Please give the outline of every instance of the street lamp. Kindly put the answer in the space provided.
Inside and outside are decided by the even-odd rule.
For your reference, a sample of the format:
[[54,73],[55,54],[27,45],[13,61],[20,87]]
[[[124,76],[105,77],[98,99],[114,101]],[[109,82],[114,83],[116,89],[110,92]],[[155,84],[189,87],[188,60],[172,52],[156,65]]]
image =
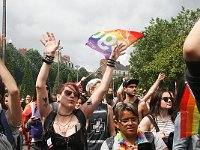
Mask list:
[[77,71],[77,83],[78,81],[78,71],[80,67],[79,65],[74,66],[76,67]]
[[5,64],[5,57],[6,43],[6,0],[3,0],[3,16],[2,31],[3,37],[2,52],[2,59]]

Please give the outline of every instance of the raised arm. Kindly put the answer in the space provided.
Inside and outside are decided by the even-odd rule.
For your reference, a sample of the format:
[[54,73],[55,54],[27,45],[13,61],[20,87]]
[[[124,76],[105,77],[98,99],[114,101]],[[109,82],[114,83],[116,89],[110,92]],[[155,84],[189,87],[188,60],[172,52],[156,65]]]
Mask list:
[[157,89],[158,88],[161,81],[164,80],[165,76],[165,74],[163,73],[161,73],[159,74],[157,79],[154,83],[150,88],[147,93],[142,99],[142,101],[145,101],[146,102]]
[[123,100],[123,90],[124,92],[123,82],[126,80],[128,80],[128,77],[124,77],[126,78],[123,78],[123,80],[120,86],[117,91],[117,97],[118,101],[115,103],[119,102],[122,102]]
[[[110,82],[112,78],[113,68],[115,68],[107,65],[106,69],[104,74],[100,85],[91,96],[89,100],[89,102],[87,102],[84,104],[83,104],[81,108],[84,113],[87,119],[89,116],[94,110],[100,102],[107,91]],[[125,45],[120,44],[115,47],[110,56],[110,60],[111,62],[115,62],[118,58],[119,56],[124,54],[126,49]]]
[[190,32],[186,39],[184,43],[183,50],[183,56],[186,61],[200,61],[200,19],[199,19]]
[[8,122],[14,126],[18,126],[21,125],[21,119],[22,113],[20,101],[19,92],[17,85],[14,79],[4,64],[0,58],[0,77],[8,90],[8,112],[7,116],[8,118]]
[[54,56],[56,51],[58,48],[60,44],[60,41],[56,41],[53,33],[48,33],[48,31],[46,35],[45,35],[43,40],[41,40],[41,41],[45,48],[45,52],[46,56],[43,60],[44,61],[41,68],[37,78],[36,85],[37,96],[39,113],[40,113],[40,117],[43,124],[45,118],[46,118],[51,111],[52,110],[49,103],[48,94],[46,88],[46,83],[49,73],[50,68],[53,61]]

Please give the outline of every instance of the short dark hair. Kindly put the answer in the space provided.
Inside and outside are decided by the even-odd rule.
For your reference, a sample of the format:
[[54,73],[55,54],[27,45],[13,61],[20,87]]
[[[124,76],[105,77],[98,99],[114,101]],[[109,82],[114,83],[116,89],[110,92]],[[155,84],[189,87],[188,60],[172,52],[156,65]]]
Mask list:
[[123,111],[128,110],[126,111],[131,111],[133,114],[134,115],[138,118],[138,110],[136,106],[130,103],[118,102],[116,105],[114,110],[115,120],[118,120],[119,118],[120,113]]

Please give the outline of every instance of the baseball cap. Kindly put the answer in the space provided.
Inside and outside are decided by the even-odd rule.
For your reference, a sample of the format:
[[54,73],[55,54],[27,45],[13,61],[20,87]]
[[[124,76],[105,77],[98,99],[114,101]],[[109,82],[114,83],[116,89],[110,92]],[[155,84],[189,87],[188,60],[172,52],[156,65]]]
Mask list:
[[126,87],[131,84],[135,84],[138,85],[139,84],[139,80],[135,79],[127,79],[129,80],[125,80],[123,83],[123,87]]

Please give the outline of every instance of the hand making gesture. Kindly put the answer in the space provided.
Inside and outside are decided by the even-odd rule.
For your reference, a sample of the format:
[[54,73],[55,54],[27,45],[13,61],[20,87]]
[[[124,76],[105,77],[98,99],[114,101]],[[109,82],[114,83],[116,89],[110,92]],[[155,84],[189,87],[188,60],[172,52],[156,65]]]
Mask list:
[[115,50],[112,50],[110,57],[110,59],[115,60],[117,60],[119,56],[124,55],[125,54],[125,50],[127,49],[126,45],[123,45],[122,43],[118,45],[113,49]]
[[50,56],[54,56],[56,51],[57,50],[58,50],[60,44],[60,40],[56,41],[53,33],[51,33],[47,32],[46,35],[43,35],[43,40],[40,40],[43,45],[44,45],[45,49],[45,54]]

